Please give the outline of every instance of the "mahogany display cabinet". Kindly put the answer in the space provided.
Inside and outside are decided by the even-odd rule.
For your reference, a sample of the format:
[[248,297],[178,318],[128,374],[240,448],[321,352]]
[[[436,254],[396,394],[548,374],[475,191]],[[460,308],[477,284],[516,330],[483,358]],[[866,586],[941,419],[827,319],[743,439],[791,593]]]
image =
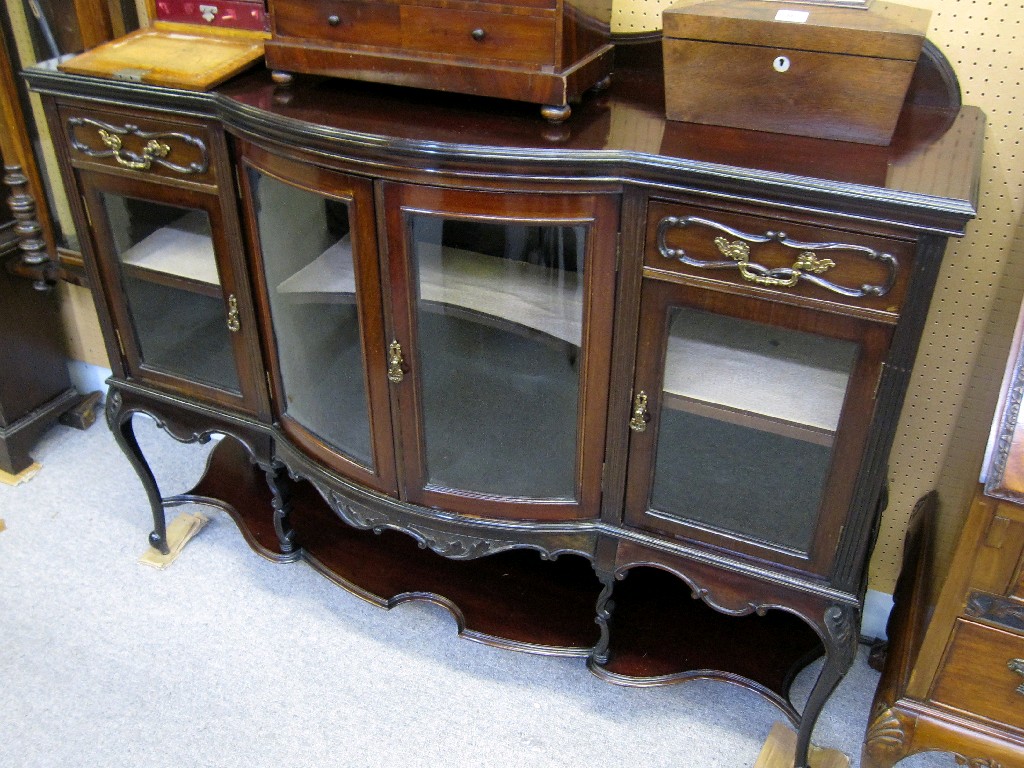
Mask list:
[[[946,242],[974,218],[984,117],[976,108],[908,103],[891,147],[877,147],[665,121],[660,59],[620,51],[613,86],[581,102],[570,121],[552,127],[527,104],[309,77],[280,89],[266,71],[252,71],[207,94],[83,77],[40,65],[27,76],[44,101],[80,228],[114,370],[107,407],[108,423],[147,489],[154,516],[153,545],[166,548],[164,508],[193,500],[226,509],[256,552],[275,561],[304,560],[347,589],[384,607],[419,598],[444,605],[469,638],[521,650],[582,657],[597,676],[624,685],[650,686],[708,677],[748,686],[777,706],[800,729],[795,764],[804,767],[814,719],[855,656],[869,550],[884,497],[886,462]],[[132,432],[132,416],[147,413],[179,441],[201,441],[222,433],[204,477],[189,494],[163,499]],[[825,662],[806,702],[792,702],[789,688],[798,671],[823,654]]]

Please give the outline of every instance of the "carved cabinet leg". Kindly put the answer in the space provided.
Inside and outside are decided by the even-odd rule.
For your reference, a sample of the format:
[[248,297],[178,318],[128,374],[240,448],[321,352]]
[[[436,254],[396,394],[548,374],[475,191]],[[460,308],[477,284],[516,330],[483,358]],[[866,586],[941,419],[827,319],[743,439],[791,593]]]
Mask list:
[[289,560],[296,559],[298,554],[294,539],[294,530],[291,525],[290,516],[292,505],[292,481],[285,466],[280,463],[276,463],[265,471],[267,482],[272,494],[273,518],[274,528],[278,538],[281,552]]
[[909,755],[914,727],[914,721],[882,701],[876,706],[867,730],[861,757],[861,768],[890,768]]
[[106,402],[106,418],[115,440],[132,465],[146,492],[153,515],[154,527],[149,536],[149,541],[151,545],[165,555],[169,553],[166,531],[166,521],[163,500],[154,476],[138,444],[134,431],[132,420],[132,412],[122,413],[123,400],[119,391],[111,390]]
[[601,666],[606,664],[609,660],[610,630],[609,624],[614,607],[614,603],[611,599],[615,580],[614,576],[608,572],[597,571],[597,575],[603,586],[596,603],[596,616],[595,621],[599,627],[600,633],[599,639],[591,654],[591,663]]
[[824,611],[824,623],[826,630],[826,654],[825,661],[803,711],[797,737],[794,764],[795,768],[809,768],[808,755],[813,730],[822,708],[832,692],[850,668],[856,653],[857,641],[855,608],[847,605],[832,605]]

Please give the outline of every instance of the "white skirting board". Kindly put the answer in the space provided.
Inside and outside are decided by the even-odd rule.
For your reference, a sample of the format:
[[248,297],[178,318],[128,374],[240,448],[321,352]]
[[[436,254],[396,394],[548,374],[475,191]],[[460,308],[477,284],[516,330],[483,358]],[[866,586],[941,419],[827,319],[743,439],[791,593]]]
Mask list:
[[868,590],[866,594],[863,615],[861,625],[861,636],[869,638],[887,639],[886,626],[889,616],[893,608],[893,595],[875,590]]

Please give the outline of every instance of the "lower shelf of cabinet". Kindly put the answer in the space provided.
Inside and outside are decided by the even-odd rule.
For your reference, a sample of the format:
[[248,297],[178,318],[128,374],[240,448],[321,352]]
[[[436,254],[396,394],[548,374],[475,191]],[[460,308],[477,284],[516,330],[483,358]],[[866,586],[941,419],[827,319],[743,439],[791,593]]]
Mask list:
[[[531,549],[512,550],[470,560],[451,560],[419,546],[412,537],[390,530],[380,534],[353,529],[338,518],[311,484],[299,481],[293,488],[291,519],[302,557],[336,583],[360,597],[387,608],[412,600],[426,600],[443,606],[453,614],[463,636],[481,642],[519,650],[555,655],[588,656],[601,637],[595,616],[602,585],[585,557],[566,555],[547,561]],[[759,691],[796,721],[798,716],[787,698],[795,674],[824,651],[818,636],[802,619],[783,611],[771,610],[764,616],[727,616],[692,598],[689,587],[670,573],[651,567],[636,567],[615,586],[610,626],[610,657],[607,665],[590,664],[597,676],[619,684],[641,686],[668,684],[696,678],[724,679]],[[252,465],[243,447],[228,437],[214,449],[205,476],[190,493],[178,499],[211,502],[230,513],[250,545],[263,556],[279,561],[294,558],[282,553],[273,525],[272,496],[261,469]]]

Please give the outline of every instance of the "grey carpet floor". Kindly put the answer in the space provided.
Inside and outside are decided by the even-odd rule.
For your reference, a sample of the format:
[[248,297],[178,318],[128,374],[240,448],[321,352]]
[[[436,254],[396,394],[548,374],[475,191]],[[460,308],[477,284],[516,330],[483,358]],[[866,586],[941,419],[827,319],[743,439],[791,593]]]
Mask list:
[[[274,565],[250,551],[227,514],[207,508],[212,521],[165,572],[137,564],[149,526],[144,492],[101,421],[85,432],[54,426],[33,453],[44,469],[30,482],[18,487],[0,486],[0,513],[8,528],[0,534],[0,764],[3,768],[239,766],[488,766],[584,766],[588,768],[751,767],[773,722],[783,717],[760,696],[733,685],[704,681],[653,689],[619,688],[591,677],[580,659],[551,658],[495,649],[458,638],[451,615],[429,604],[405,604],[389,612],[367,604],[330,583],[304,564]],[[866,664],[864,647],[853,669],[827,705],[815,733],[815,744],[841,749],[858,765],[859,748],[877,675]],[[165,494],[185,491],[200,477],[207,448],[178,444],[143,419],[137,419],[138,432]],[[919,755],[902,762],[901,768],[954,765],[950,756]],[[814,665],[799,677],[795,700],[801,704],[816,672]]]

